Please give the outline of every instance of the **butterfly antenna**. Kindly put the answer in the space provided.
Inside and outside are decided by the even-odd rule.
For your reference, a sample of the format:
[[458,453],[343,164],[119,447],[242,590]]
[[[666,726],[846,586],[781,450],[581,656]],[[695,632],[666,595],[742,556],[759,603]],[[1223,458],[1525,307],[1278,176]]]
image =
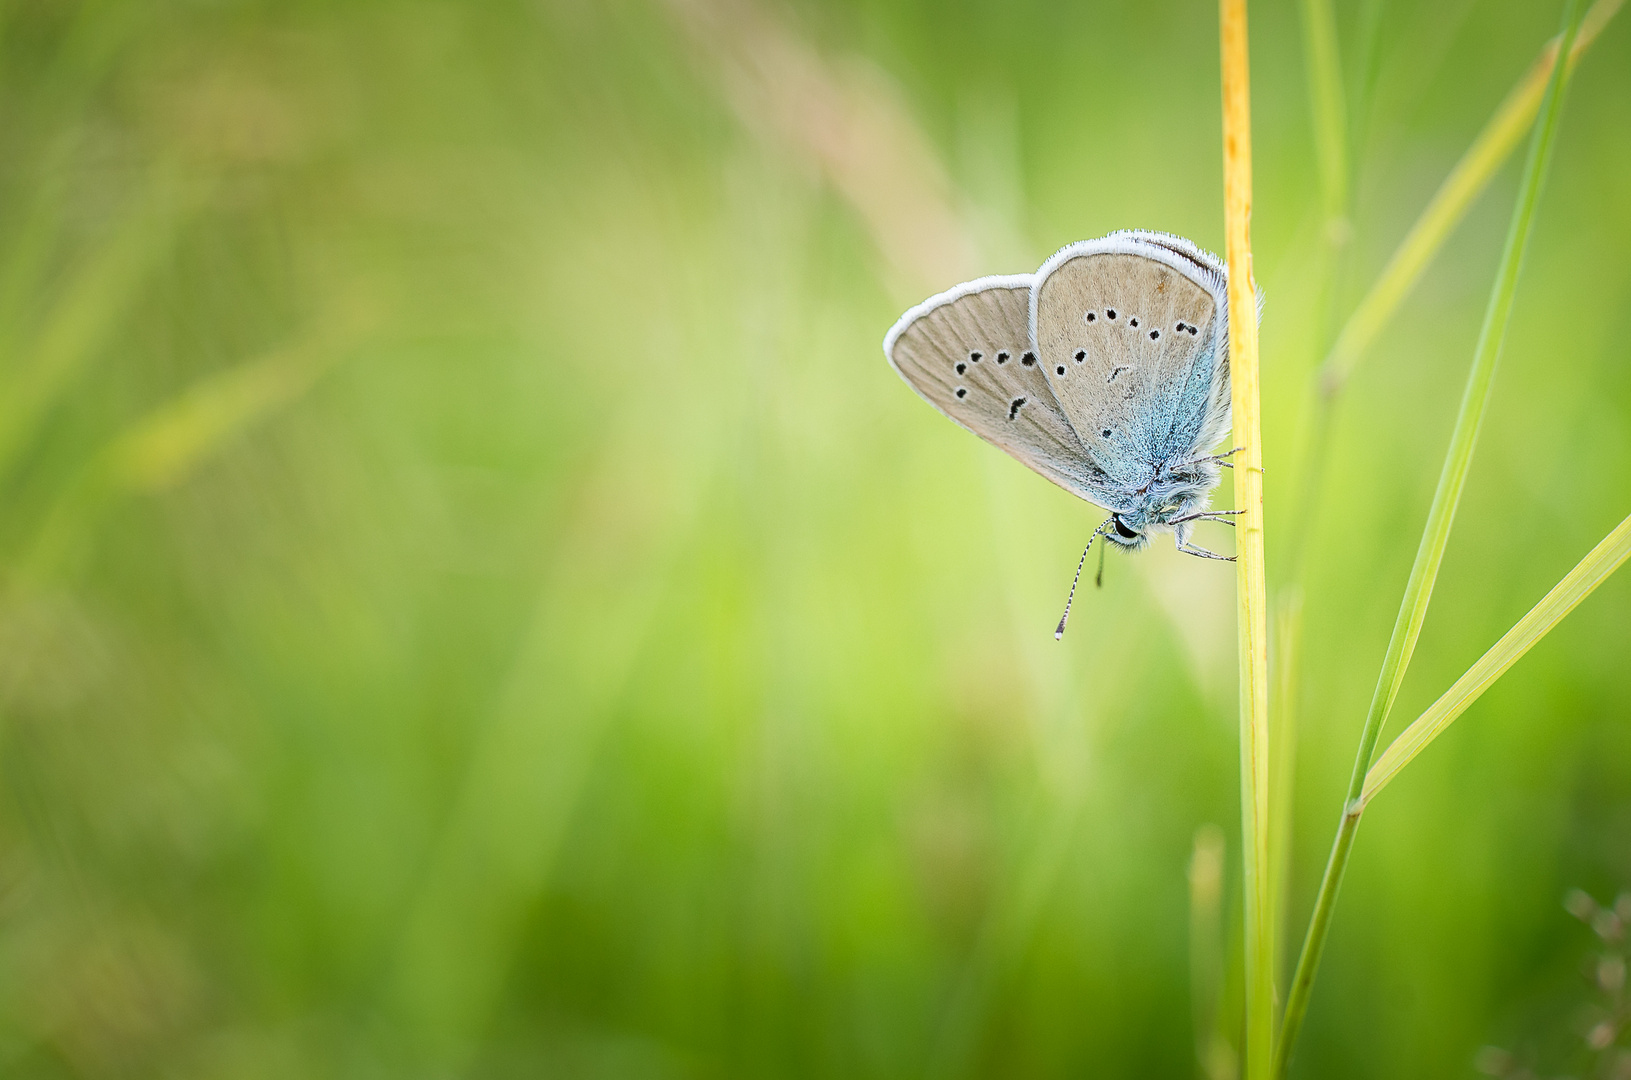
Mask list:
[[1075,574],[1064,611],[1055,632],[1055,640],[1061,640],[1064,633],[1079,580],[1085,561],[1094,541],[1101,535],[1114,518],[1108,519],[1095,530],[1084,549]]

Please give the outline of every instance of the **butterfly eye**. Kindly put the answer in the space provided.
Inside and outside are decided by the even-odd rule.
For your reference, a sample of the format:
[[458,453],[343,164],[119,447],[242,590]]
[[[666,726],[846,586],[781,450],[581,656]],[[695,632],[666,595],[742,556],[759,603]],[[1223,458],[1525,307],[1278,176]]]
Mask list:
[[1132,529],[1127,525],[1119,514],[1113,516],[1113,523],[1116,531],[1119,536],[1125,539],[1136,539],[1140,534]]

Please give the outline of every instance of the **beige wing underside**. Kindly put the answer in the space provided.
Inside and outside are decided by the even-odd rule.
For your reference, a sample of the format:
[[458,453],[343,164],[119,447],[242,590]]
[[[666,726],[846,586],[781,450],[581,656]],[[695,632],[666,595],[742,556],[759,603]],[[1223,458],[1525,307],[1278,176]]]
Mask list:
[[1214,294],[1160,259],[1126,251],[1089,252],[1062,260],[1039,279],[1036,300],[1036,342],[1046,381],[1090,456],[1108,471],[1115,484],[1136,486],[1147,482],[1154,467],[1192,453],[1227,400],[1217,402],[1219,347],[1218,307]]
[[885,339],[885,352],[892,366],[914,390],[943,414],[1072,493],[1105,506],[1104,472],[1095,465],[1049,387],[1029,339],[1030,276],[980,279],[930,299],[904,315]]

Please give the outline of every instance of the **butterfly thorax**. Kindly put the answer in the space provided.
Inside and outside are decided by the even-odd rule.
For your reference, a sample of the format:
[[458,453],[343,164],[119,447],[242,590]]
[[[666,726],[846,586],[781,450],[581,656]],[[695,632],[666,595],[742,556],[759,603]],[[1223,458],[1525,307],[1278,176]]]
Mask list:
[[1186,544],[1194,526],[1193,516],[1208,510],[1212,492],[1220,481],[1220,467],[1212,461],[1188,461],[1175,466],[1163,465],[1154,468],[1149,483],[1137,489],[1128,489],[1124,508],[1116,508],[1115,526],[1105,534],[1115,543],[1134,549],[1145,547],[1152,532],[1175,531],[1179,545]]

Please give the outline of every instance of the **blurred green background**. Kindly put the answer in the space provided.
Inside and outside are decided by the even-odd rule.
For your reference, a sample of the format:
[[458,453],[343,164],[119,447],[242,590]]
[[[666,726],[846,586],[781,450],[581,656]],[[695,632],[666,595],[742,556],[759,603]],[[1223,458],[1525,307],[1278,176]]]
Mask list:
[[[1215,822],[1227,836],[1226,920],[1238,889],[1233,572],[1158,549],[1112,562],[1058,646],[1050,634],[1094,511],[933,414],[885,365],[878,342],[903,308],[970,275],[1031,270],[1059,244],[1135,225],[1222,244],[1216,8],[1204,2],[617,0],[315,2],[8,0],[0,11],[0,1073],[9,1077],[1192,1077],[1188,863],[1196,828]],[[1479,1046],[1503,1045],[1556,1072],[1576,1047],[1592,939],[1559,905],[1573,885],[1606,900],[1631,883],[1631,578],[1621,574],[1585,603],[1386,793],[1363,828],[1294,1074],[1305,1078],[1470,1076]],[[1631,508],[1631,27],[1620,17],[1591,49],[1573,85],[1492,408],[1397,724],[1423,708]],[[1300,938],[1371,689],[1439,467],[1512,203],[1510,162],[1432,267],[1351,384],[1312,541],[1289,932]],[[1558,24],[1552,3],[1337,3],[1356,164],[1352,256],[1334,310],[1344,315],[1465,146]],[[1270,576],[1291,493],[1299,407],[1318,348],[1319,201],[1296,4],[1253,4],[1257,275],[1263,288]]]

